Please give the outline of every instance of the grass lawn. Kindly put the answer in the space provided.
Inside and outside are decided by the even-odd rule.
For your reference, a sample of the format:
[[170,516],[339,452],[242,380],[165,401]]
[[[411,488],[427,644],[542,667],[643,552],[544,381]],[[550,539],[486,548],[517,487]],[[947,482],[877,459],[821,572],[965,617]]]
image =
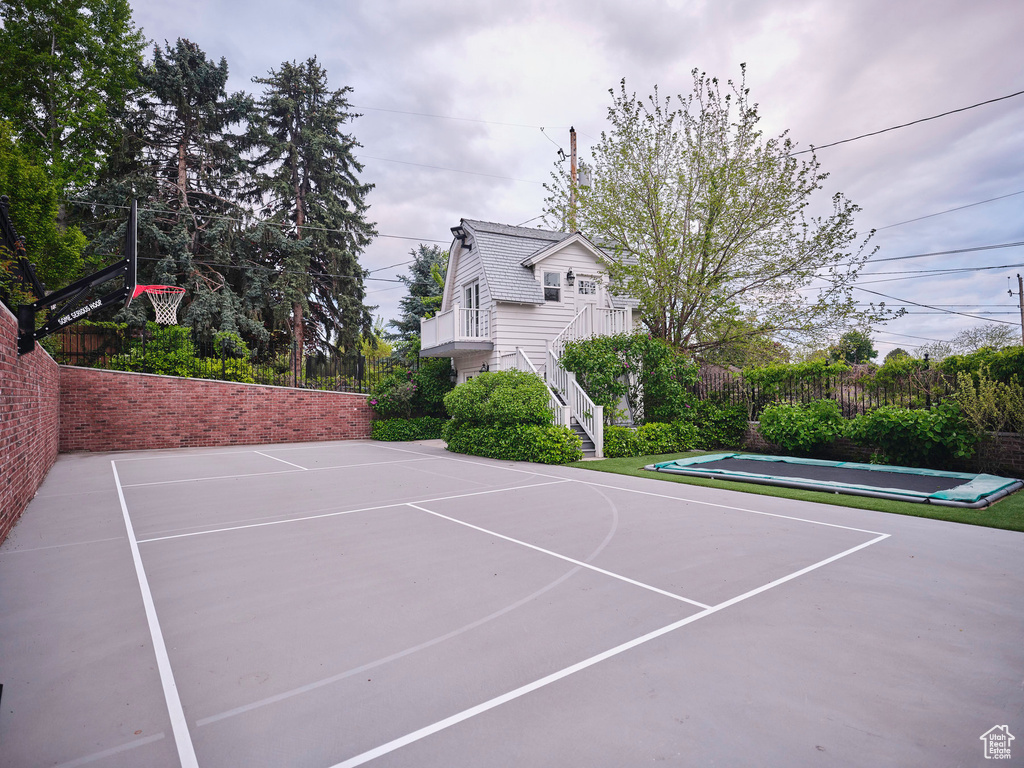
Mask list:
[[584,469],[708,487],[864,509],[1019,531],[1024,531],[1024,490],[1010,495],[983,509],[978,510],[896,501],[844,494],[829,493],[685,476],[643,470],[645,465],[722,451],[692,451],[684,453],[576,462],[568,465]]

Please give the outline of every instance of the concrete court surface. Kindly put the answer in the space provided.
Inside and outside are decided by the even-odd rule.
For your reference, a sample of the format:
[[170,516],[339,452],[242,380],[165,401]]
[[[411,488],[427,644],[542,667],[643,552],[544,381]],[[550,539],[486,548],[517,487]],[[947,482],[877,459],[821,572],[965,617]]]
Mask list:
[[1024,765],[1024,534],[565,468],[495,461],[447,453],[439,442],[401,444],[349,442],[61,456],[0,553],[0,766],[639,766],[988,766],[981,737],[998,724],[1016,736],[1007,765]]

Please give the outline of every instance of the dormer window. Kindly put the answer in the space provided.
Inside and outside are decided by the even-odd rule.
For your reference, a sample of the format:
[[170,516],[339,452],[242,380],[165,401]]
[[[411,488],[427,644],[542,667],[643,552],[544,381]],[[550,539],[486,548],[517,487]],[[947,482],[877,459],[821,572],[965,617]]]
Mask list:
[[543,284],[545,301],[561,302],[561,274],[558,272],[543,272]]

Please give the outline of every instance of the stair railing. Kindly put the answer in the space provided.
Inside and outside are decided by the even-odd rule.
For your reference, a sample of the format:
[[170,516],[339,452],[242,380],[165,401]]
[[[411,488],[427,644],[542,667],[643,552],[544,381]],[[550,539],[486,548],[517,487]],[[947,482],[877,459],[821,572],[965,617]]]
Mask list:
[[568,407],[569,414],[577,420],[583,430],[595,444],[595,458],[603,458],[603,406],[596,405],[577,382],[575,373],[567,371],[561,364],[553,349],[553,345],[548,345],[546,370],[549,388],[553,387],[562,397]]

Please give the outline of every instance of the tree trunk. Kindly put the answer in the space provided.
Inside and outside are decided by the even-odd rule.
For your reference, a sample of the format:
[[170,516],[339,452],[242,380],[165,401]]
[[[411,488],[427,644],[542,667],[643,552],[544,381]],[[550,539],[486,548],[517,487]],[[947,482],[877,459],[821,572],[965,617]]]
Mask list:
[[293,358],[292,362],[293,382],[293,386],[298,386],[302,375],[302,368],[304,340],[304,333],[303,310],[301,302],[295,302],[293,305],[293,321],[292,325],[293,337]]

